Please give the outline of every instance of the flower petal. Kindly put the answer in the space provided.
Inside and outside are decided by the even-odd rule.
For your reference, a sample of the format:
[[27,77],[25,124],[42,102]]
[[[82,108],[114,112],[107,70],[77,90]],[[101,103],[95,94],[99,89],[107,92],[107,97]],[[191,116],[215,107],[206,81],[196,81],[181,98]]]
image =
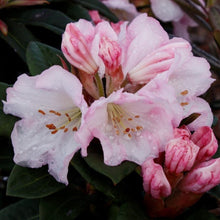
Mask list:
[[120,40],[120,44],[122,47],[123,54],[122,55],[122,64],[123,70],[126,74],[128,72],[138,64],[145,56],[149,54],[163,44],[169,40],[167,39],[169,39],[167,34],[160,25],[158,21],[152,18],[147,16],[146,14],[143,14],[138,16],[128,25],[127,31],[125,39],[121,38]]
[[156,17],[165,22],[172,21],[176,21],[180,20],[180,18],[184,15],[183,12],[177,4],[170,0],[162,0],[164,1],[158,0],[150,0],[151,2],[151,7],[153,11],[156,16]]
[[81,146],[75,141],[74,136],[67,133],[62,132],[58,132],[55,134],[51,134],[45,127],[43,123],[38,120],[32,119],[22,119],[16,123],[11,136],[15,155],[14,160],[18,165],[25,166],[33,168],[37,168],[43,165],[48,164],[50,174],[53,175],[56,180],[63,183],[68,184],[67,175],[69,163],[71,159],[74,154]]

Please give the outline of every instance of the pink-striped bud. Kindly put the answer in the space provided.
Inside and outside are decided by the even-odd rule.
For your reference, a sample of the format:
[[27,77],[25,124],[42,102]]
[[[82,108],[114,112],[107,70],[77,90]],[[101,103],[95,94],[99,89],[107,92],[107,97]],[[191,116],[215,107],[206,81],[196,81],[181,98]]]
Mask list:
[[180,188],[182,191],[189,192],[198,193],[203,193],[209,190],[220,183],[220,158],[216,159],[213,159],[208,161],[202,162],[203,163],[197,165],[194,169],[187,174],[180,184]]
[[[98,67],[92,56],[91,51],[90,53],[92,43],[94,38],[94,34],[95,34],[94,28],[90,22],[83,20],[78,21],[80,22],[75,23],[71,23],[67,24],[66,29],[63,35],[62,43],[61,48],[65,57],[72,65],[81,70],[89,74],[94,74],[98,71]],[[86,31],[82,33],[80,29]]]
[[143,181],[143,185],[145,192],[149,194],[153,197],[157,199],[159,199],[162,197],[166,197],[170,195],[171,193],[171,187],[163,171],[163,169],[160,165],[155,163],[152,159],[148,159],[150,160],[145,161],[143,165],[142,166]]
[[175,128],[174,131],[174,138],[178,138],[180,137],[184,139],[189,139],[191,135],[190,130],[186,127],[188,126],[183,125],[185,126],[183,126],[180,128]]
[[6,24],[1,20],[0,21],[0,30],[2,33],[2,34],[6,36],[8,33],[8,28]]
[[108,70],[108,74],[110,75],[115,73],[115,69],[116,70],[119,68],[121,60],[121,49],[118,43],[117,42],[112,40],[105,36],[102,36],[100,40],[99,49],[99,55],[102,59],[105,65]]
[[218,144],[214,134],[211,128],[207,126],[203,126],[205,127],[201,127],[196,131],[194,133],[191,137],[191,139],[196,145],[200,147],[200,149],[196,159],[197,162],[201,162],[205,161],[209,159],[216,153],[218,146]]
[[96,10],[89,10],[89,14],[92,19],[92,20],[95,25],[103,21],[103,19],[101,19],[101,18],[98,11]]
[[194,164],[196,158],[199,151],[199,147],[195,145],[192,141],[182,138],[177,138],[172,140],[166,145],[165,150],[165,165],[171,173],[175,173],[177,174],[185,171],[189,171],[192,167]]

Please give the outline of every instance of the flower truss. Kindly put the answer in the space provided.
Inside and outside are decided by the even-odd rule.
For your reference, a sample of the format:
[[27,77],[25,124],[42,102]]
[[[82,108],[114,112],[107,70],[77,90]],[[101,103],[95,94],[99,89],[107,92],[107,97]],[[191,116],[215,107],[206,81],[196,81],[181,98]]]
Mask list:
[[[159,183],[162,175],[162,182],[166,182],[164,191],[155,190],[155,198],[162,196],[170,196],[171,188],[162,167],[158,164],[154,164],[153,159],[159,158],[162,152],[175,151],[169,145],[175,145],[178,127],[183,119],[195,113],[201,116],[187,125],[187,141],[182,136],[179,145],[183,146],[185,141],[190,143],[186,150],[181,151],[188,151],[192,144],[197,145],[193,158],[201,154],[198,149],[201,145],[196,134],[189,140],[190,132],[201,128],[204,133],[211,134],[209,129],[213,120],[211,111],[207,102],[198,96],[207,91],[213,81],[210,76],[209,65],[205,59],[193,56],[190,44],[182,38],[174,38],[170,39],[157,20],[149,17],[145,14],[140,14],[131,23],[121,22],[114,24],[101,20],[95,25],[88,21],[81,19],[77,22],[68,24],[64,33],[61,46],[64,55],[71,65],[71,73],[58,66],[54,66],[37,76],[31,77],[24,75],[20,76],[14,86],[7,90],[7,100],[4,104],[4,111],[23,118],[15,124],[12,134],[12,140],[15,154],[14,161],[22,166],[37,167],[48,164],[50,173],[59,181],[67,184],[67,177],[68,165],[75,152],[80,149],[82,156],[87,156],[87,149],[93,137],[98,138],[102,146],[104,157],[104,163],[111,166],[119,165],[122,161],[127,160],[142,165],[143,169],[150,166],[149,174],[158,168],[158,175],[155,175],[155,186]],[[192,161],[184,168],[177,168],[170,162],[166,162],[172,171],[184,172],[183,170],[195,169],[185,179],[182,188],[188,190],[192,176],[197,170],[201,169],[202,160],[198,159],[200,163],[199,167]],[[143,171],[144,185],[145,191],[148,192],[147,179]],[[207,154],[205,152],[201,158],[206,158]],[[218,184],[219,179],[214,184]]]

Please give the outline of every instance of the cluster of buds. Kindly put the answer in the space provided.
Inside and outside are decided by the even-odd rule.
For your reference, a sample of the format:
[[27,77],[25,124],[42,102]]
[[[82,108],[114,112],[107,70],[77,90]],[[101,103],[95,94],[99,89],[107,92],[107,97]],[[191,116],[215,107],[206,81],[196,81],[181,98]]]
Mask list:
[[143,178],[144,182],[143,185],[146,192],[145,199],[146,204],[149,214],[154,217],[171,217],[176,216],[199,200],[204,193],[220,183],[220,158],[216,159],[211,159],[217,150],[218,145],[211,128],[206,126],[198,128],[191,136],[191,134],[186,126],[175,129],[174,138],[169,141],[165,148],[165,152],[158,157],[160,158],[147,160],[142,166]]

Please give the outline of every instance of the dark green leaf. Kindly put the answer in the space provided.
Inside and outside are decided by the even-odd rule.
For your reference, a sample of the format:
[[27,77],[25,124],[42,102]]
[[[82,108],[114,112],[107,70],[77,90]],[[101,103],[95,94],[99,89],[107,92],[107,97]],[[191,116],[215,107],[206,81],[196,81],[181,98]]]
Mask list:
[[[0,83],[0,100],[6,100],[6,89],[10,86],[8,84],[1,82]],[[3,104],[4,103],[0,102],[0,107],[1,111],[3,108]]]
[[1,146],[0,147],[0,169],[2,169],[7,172],[10,172],[14,165],[13,158],[13,147],[7,142],[9,142],[7,138],[0,137]]
[[135,201],[131,202],[127,202],[122,205],[118,211],[116,220],[146,220],[149,218],[146,215],[145,210],[144,212],[144,207],[142,207],[142,205],[137,202],[133,202]]
[[61,51],[57,50],[57,49],[42,43],[38,42],[30,42],[30,44],[28,46],[26,55],[27,59],[27,64],[31,75],[35,75],[39,74],[46,69],[52,66],[53,65],[62,65],[60,60],[59,56],[63,58],[64,60],[64,58]]
[[0,37],[2,37],[14,50],[23,60],[24,61],[26,60],[25,55],[26,50],[27,46],[30,41],[35,41],[36,39],[31,33],[24,25],[24,24],[16,22],[9,20],[4,21],[7,23],[8,27],[8,34],[9,35],[5,36],[0,32]]
[[[8,115],[4,114],[3,109],[3,104],[4,103],[0,102],[0,122],[1,120],[0,127],[0,136],[10,137],[12,129],[13,129],[14,125],[14,124],[18,119],[18,118],[11,115]],[[0,82],[0,100],[6,100],[6,90],[9,86],[8,84]]]
[[109,179],[99,174],[93,170],[88,166],[84,160],[79,154],[75,154],[71,162],[71,164],[80,174],[87,182],[91,184],[98,190],[113,198],[117,197],[116,196],[116,192],[115,189],[113,185]]
[[38,220],[39,218],[39,202],[38,200],[34,200],[24,199],[20,201],[10,205],[6,207],[0,211],[0,219],[3,220]]
[[94,150],[96,149],[91,147],[89,149],[88,155],[85,159],[85,160],[89,166],[98,172],[108,177],[112,180],[114,184],[118,184],[122,179],[128,175],[133,171],[134,171],[137,166],[136,164],[127,161],[117,166],[108,166],[104,164],[103,157],[101,153]]
[[54,33],[62,35],[61,34],[64,32],[66,24],[74,21],[63,13],[59,11],[50,9],[34,9],[32,10],[27,10],[18,16],[18,14],[14,19],[25,24],[43,27],[54,32]]
[[35,169],[28,168],[15,165],[10,175],[8,180],[7,191],[7,195],[20,197],[25,198],[40,198],[53,194],[53,193],[58,191],[65,187],[66,186],[62,184],[57,182],[48,172],[46,167]]
[[0,111],[0,136],[10,137],[11,133],[15,123],[18,119],[17,117],[10,115],[6,115],[1,109]]
[[67,15],[73,19],[76,20],[82,19],[91,20],[91,18],[89,14],[87,9],[86,9],[80,5],[79,4],[75,4],[71,3],[72,4],[68,4],[66,12]]
[[60,192],[48,197],[42,199],[40,203],[40,219],[43,220],[70,220],[74,219],[78,216],[87,208],[88,204],[88,200],[86,195],[75,190],[64,190]]
[[72,1],[80,4],[83,6],[92,10],[97,10],[103,15],[108,18],[113,22],[117,22],[119,21],[117,17],[103,4],[98,0],[74,0]]
[[195,220],[199,219],[200,220],[216,220],[220,218],[218,218],[213,214],[208,211],[205,207],[200,207],[196,209],[195,209],[191,212],[189,213],[187,217],[182,218],[180,219],[186,220],[184,219],[191,220]]
[[192,113],[192,114],[185,118],[181,121],[179,126],[186,125],[190,124],[191,123],[197,119],[201,114],[199,113]]

